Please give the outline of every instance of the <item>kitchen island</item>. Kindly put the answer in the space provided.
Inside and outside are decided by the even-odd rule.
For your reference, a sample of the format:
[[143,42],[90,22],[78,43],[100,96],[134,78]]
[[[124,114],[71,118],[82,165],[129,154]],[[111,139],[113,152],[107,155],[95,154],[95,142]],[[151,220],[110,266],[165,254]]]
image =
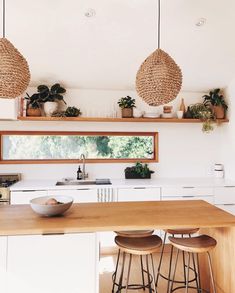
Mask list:
[[[102,203],[74,204],[70,210],[60,217],[46,218],[40,217],[33,212],[29,205],[0,206],[0,258],[1,274],[3,282],[0,286],[4,287],[3,293],[24,292],[63,293],[67,292],[72,293],[82,292],[91,293],[98,293],[98,262],[99,258],[97,232],[102,231],[146,229],[155,229],[199,227],[209,233],[218,235],[218,246],[213,254],[216,272],[220,262],[219,258],[223,254],[229,263],[221,262],[220,267],[221,275],[228,272],[227,265],[234,266],[235,261],[233,243],[235,232],[235,217],[203,201],[157,201],[153,202],[136,202]],[[217,284],[219,293],[228,293],[235,292],[235,283],[225,275],[226,282],[220,277]],[[205,283],[209,284],[205,273],[203,273]],[[234,272],[234,268],[230,267],[230,271]]]

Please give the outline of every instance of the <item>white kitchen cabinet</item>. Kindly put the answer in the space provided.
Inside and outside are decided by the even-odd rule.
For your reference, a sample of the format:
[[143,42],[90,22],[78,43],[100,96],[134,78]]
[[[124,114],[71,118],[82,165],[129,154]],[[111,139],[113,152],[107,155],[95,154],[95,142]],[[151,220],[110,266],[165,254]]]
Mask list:
[[211,204],[214,204],[214,197],[212,196],[166,196],[162,197],[163,198],[161,199],[165,201],[170,200],[168,201],[177,200],[203,200]]
[[96,202],[98,201],[97,192],[97,190],[96,189],[88,188],[80,188],[82,189],[60,190],[48,190],[48,196],[52,196],[50,197],[62,195],[65,196],[70,196],[74,199],[74,203],[81,203]]
[[18,112],[18,99],[0,99],[0,120],[17,120]]
[[7,237],[5,236],[1,236],[0,239],[0,272],[1,280],[0,284],[1,292],[5,292],[6,291],[7,281],[6,275],[7,265]]
[[138,187],[134,187],[132,188],[120,188],[118,191],[118,200],[119,202],[136,201],[155,201],[160,200],[160,188],[154,188]]
[[235,186],[226,186],[222,187],[217,187],[214,189],[215,201],[215,205],[223,210],[224,210],[234,215],[235,215]]
[[25,190],[23,191],[11,191],[10,199],[10,203],[13,204],[29,204],[31,199],[38,197],[47,196],[48,193],[47,190]]
[[187,186],[183,186],[181,187],[163,187],[161,188],[162,196],[202,196],[213,196],[214,194],[213,188],[211,187],[203,187]]
[[79,293],[83,292],[90,293],[98,293],[98,280],[99,276],[98,267],[98,263],[99,259],[97,238],[95,233],[79,233],[81,234],[48,235],[12,236],[8,237],[7,277],[7,290],[2,291],[6,293],[56,293]]

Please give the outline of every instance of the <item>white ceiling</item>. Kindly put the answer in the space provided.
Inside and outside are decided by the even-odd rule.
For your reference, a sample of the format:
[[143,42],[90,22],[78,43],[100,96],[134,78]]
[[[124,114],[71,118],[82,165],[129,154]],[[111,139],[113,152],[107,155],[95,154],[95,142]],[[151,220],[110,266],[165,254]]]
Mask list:
[[[115,89],[133,89],[135,85],[135,76],[138,68],[144,60],[157,46],[157,0],[42,0],[38,1],[26,0],[7,0],[7,9],[6,14],[7,24],[6,28],[7,36],[28,60],[32,75],[32,86],[43,82],[61,81],[65,86],[74,88]],[[235,40],[234,35],[235,19],[234,15],[235,7],[235,0],[162,0],[162,24],[161,45],[162,49],[169,53],[181,67],[183,74],[183,91],[205,91],[210,88],[226,86],[235,75]],[[96,9],[96,17],[88,18],[83,15],[90,8]],[[202,27],[195,26],[196,21],[202,17],[207,19],[206,25]]]

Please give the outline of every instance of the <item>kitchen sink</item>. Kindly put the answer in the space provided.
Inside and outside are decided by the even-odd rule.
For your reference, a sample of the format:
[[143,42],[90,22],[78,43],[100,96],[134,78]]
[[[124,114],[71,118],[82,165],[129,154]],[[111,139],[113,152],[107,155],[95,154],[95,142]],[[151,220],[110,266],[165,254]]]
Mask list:
[[84,180],[85,181],[80,180],[82,181],[59,181],[55,184],[58,186],[69,185],[95,185],[97,184],[96,181]]
[[112,184],[110,180],[111,179],[104,179],[88,180],[64,180],[56,182],[56,186],[63,186],[78,185],[108,185]]

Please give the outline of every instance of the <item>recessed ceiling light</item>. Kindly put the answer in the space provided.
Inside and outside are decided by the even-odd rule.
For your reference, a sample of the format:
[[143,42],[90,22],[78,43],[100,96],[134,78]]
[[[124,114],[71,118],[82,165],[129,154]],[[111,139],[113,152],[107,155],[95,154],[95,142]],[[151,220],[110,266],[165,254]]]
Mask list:
[[198,27],[205,25],[206,21],[206,19],[205,18],[202,18],[198,19],[196,23],[195,22],[196,26],[200,26]]
[[91,18],[89,17],[94,17],[96,15],[96,11],[93,9],[92,8],[88,9],[85,13],[85,16]]

